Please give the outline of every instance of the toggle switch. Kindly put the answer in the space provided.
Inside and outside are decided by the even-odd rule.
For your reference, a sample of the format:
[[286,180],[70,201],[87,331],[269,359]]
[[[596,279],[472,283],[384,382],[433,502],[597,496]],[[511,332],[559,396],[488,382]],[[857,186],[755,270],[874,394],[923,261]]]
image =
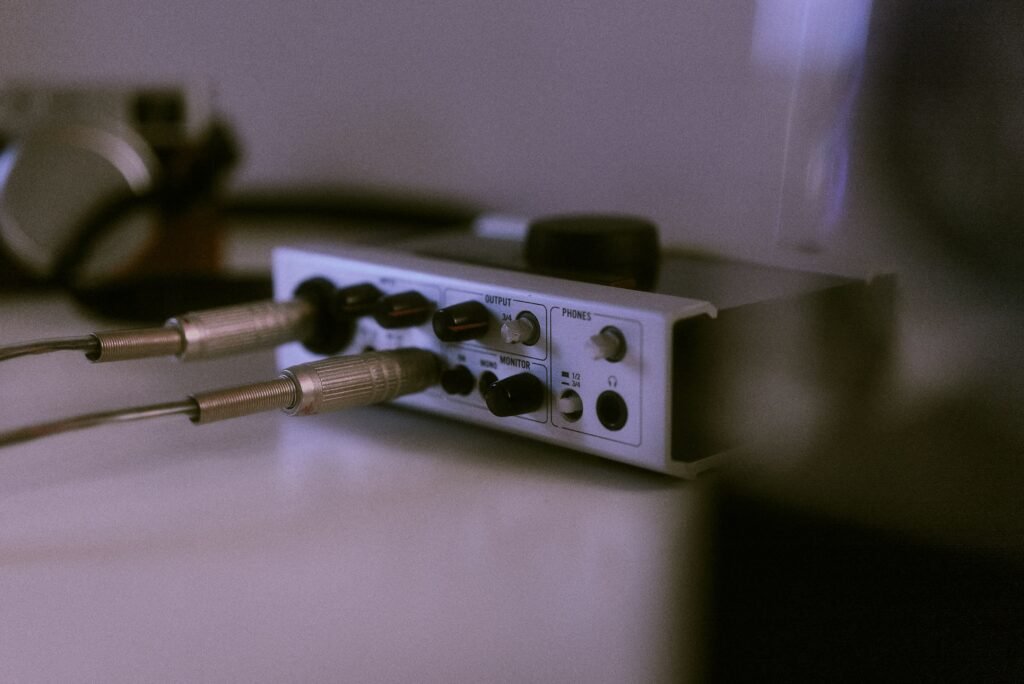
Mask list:
[[564,390],[558,398],[556,406],[559,412],[564,418],[572,422],[579,420],[583,412],[583,402],[579,394],[573,390]]

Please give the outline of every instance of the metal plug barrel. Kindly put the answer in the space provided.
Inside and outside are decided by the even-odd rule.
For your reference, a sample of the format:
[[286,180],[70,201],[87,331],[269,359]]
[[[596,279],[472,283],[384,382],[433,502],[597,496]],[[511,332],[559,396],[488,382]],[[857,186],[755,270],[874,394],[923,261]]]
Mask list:
[[285,370],[283,376],[294,380],[299,393],[297,401],[285,411],[291,415],[306,415],[383,402],[403,395],[421,391],[439,382],[441,367],[439,360],[433,353],[423,349],[407,348],[388,351],[363,353],[357,356],[335,357],[298,365]]
[[409,348],[378,352],[369,352],[355,356],[331,357],[287,368],[276,380],[190,395],[199,410],[192,421],[203,424],[280,408],[290,415],[308,415],[385,402],[400,396],[421,391],[439,382],[441,367],[439,359],[431,351]]
[[167,327],[179,330],[185,345],[178,355],[183,360],[201,359],[249,351],[259,348],[272,347],[286,342],[304,339],[312,332],[315,312],[312,304],[304,299],[286,301],[266,301],[183,314],[168,321]]

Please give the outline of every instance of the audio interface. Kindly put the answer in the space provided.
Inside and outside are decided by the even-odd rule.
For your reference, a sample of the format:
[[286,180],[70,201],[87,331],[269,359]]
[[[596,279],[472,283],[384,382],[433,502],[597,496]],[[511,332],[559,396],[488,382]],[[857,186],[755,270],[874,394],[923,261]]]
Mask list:
[[[716,322],[720,318],[741,321],[743,312],[770,312],[771,305],[861,285],[860,281],[749,266],[737,280],[734,263],[694,260],[663,264],[661,280],[693,290],[693,297],[628,289],[419,254],[348,246],[339,255],[279,247],[272,257],[276,299],[288,299],[310,279],[327,279],[337,290],[336,302],[353,320],[339,353],[350,354],[412,347],[433,351],[444,363],[439,386],[394,400],[396,404],[457,420],[477,424],[681,477],[692,477],[716,463],[730,443],[709,436],[712,372],[729,361],[715,351],[714,331],[736,329]],[[291,342],[278,350],[278,363],[284,367],[320,358],[301,344]],[[723,341],[721,349],[734,353],[738,345]]]

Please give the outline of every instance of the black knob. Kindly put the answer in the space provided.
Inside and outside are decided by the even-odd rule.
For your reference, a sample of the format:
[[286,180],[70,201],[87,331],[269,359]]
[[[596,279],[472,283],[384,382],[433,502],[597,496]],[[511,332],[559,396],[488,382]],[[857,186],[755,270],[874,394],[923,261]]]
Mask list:
[[543,405],[546,389],[542,380],[530,373],[525,372],[493,382],[484,392],[484,398],[489,410],[496,416],[502,417],[525,414],[538,410]]
[[379,299],[373,311],[373,317],[380,326],[387,329],[414,327],[428,321],[434,305],[421,294],[415,291],[406,291]]
[[313,353],[325,355],[336,354],[349,344],[354,332],[354,326],[350,318],[336,316],[331,305],[336,292],[333,283],[324,277],[313,277],[302,282],[296,289],[294,294],[296,298],[308,301],[314,309],[312,328],[301,341],[306,348]]
[[382,295],[379,289],[370,283],[362,283],[338,289],[334,296],[333,305],[336,315],[344,317],[360,317],[371,313],[374,309]]
[[455,342],[476,339],[485,335],[489,327],[491,317],[489,312],[485,306],[479,302],[471,300],[437,310],[433,316],[433,329],[439,340],[446,342]]
[[650,291],[656,285],[660,252],[657,227],[646,218],[624,215],[588,215],[583,214],[545,217],[530,222],[524,253],[528,266],[536,272],[572,279]]
[[458,366],[444,370],[441,374],[440,380],[443,390],[449,394],[469,395],[475,389],[476,381],[472,373],[466,366],[458,365]]

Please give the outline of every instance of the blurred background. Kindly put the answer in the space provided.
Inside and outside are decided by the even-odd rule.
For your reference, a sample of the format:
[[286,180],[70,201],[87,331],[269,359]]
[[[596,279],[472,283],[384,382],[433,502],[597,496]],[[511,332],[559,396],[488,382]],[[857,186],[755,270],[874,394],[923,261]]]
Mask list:
[[[1022,600],[1019,565],[1024,549],[1022,438],[1024,294],[1024,11],[1020,3],[839,0],[468,1],[354,0],[330,2],[98,0],[88,3],[6,0],[0,9],[0,76],[5,82],[69,84],[186,84],[233,127],[241,153],[231,188],[348,186],[409,191],[498,212],[530,216],[582,211],[636,213],[657,222],[665,246],[705,250],[759,262],[859,276],[895,272],[901,286],[892,377],[866,394],[848,393],[844,378],[808,377],[804,340],[767,326],[764,363],[735,373],[730,390],[737,407],[779,430],[739,477],[722,477],[717,606],[721,610],[712,669],[724,679],[772,679],[793,671],[884,672],[883,658],[917,653],[912,666],[936,674],[958,664],[975,676],[982,662],[994,678],[1024,669],[1010,645],[1024,637],[1020,615],[1004,608]],[[850,630],[822,637],[840,616]],[[756,666],[742,664],[755,642]]]
[[[530,215],[575,211],[638,213],[659,223],[666,243],[701,247],[765,261],[863,272],[867,265],[890,266],[887,248],[878,246],[872,206],[845,201],[841,219],[815,203],[827,194],[835,204],[847,190],[844,129],[850,125],[849,99],[864,50],[871,0],[834,0],[812,3],[789,0],[718,0],[630,2],[359,2],[120,2],[68,3],[13,0],[4,4],[1,55],[4,79],[64,83],[187,83],[214,93],[214,107],[234,125],[245,154],[235,179],[238,186],[343,183],[409,188],[463,198],[495,210]],[[806,209],[792,199],[807,194],[801,171],[815,153],[819,164],[845,167],[820,172]]]

